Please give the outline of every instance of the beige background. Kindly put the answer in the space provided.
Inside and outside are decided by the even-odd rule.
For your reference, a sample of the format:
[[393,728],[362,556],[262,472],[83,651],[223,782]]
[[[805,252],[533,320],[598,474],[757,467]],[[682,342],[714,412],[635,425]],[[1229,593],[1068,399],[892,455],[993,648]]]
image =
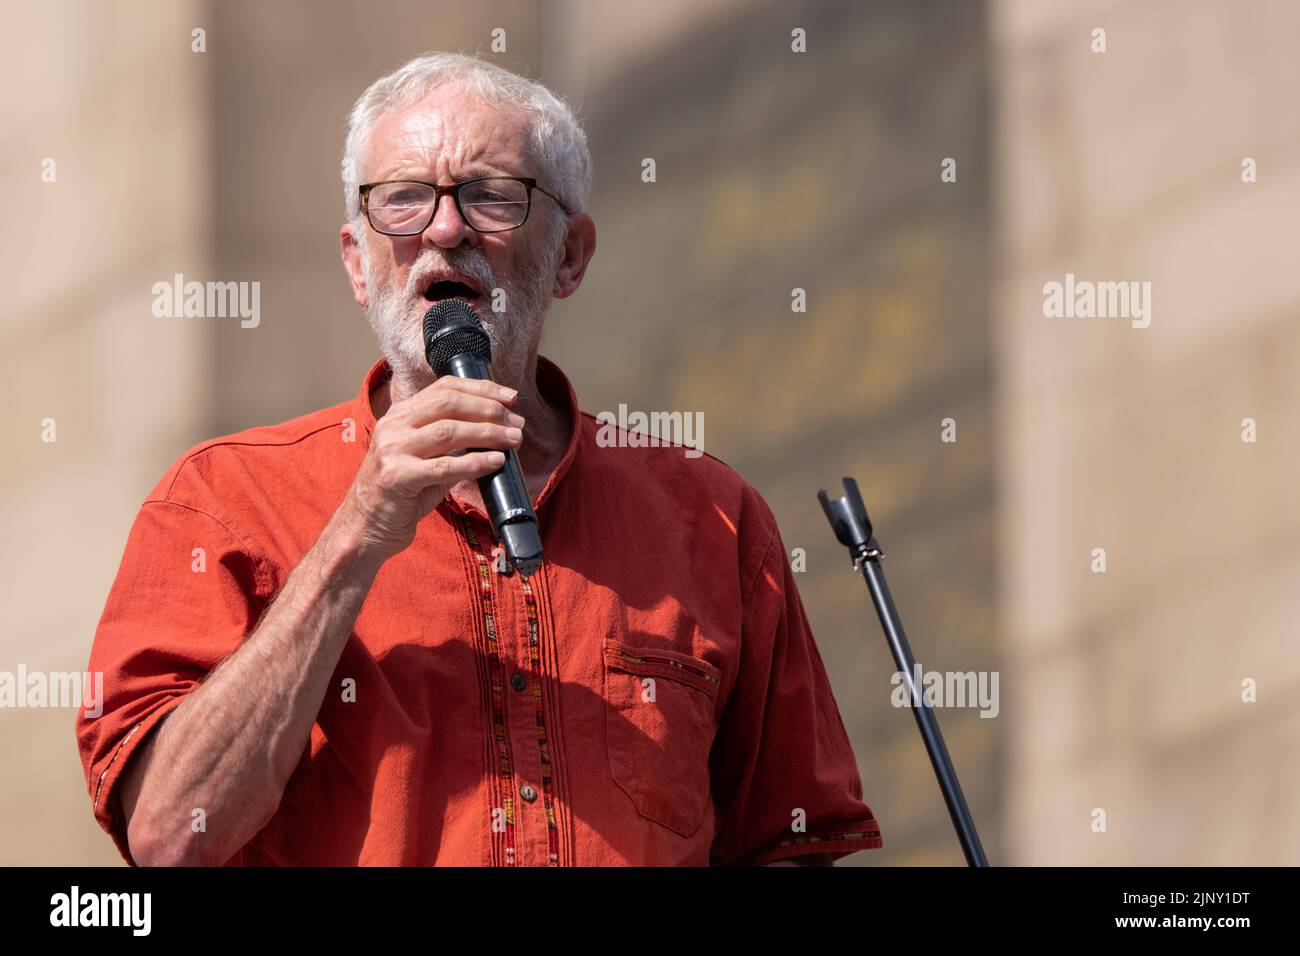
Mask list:
[[[888,705],[890,661],[865,589],[830,536],[813,495],[857,475],[888,557],[885,569],[918,658],[928,669],[1000,671],[1000,716],[948,710],[939,715],[991,859],[1006,864],[1283,864],[1300,858],[1298,656],[1300,514],[1290,497],[1300,463],[1296,361],[1300,354],[1300,112],[1299,7],[1279,2],[718,2],[134,2],[59,2],[11,3],[0,49],[0,184],[12,219],[0,242],[6,278],[0,325],[5,463],[0,520],[0,669],[80,670],[137,505],[181,451],[215,434],[289,417],[352,396],[376,351],[337,262],[341,129],[350,102],[379,74],[426,49],[487,50],[492,28],[506,28],[508,50],[493,59],[547,82],[577,106],[592,140],[599,250],[580,294],[554,307],[542,350],[569,372],[584,407],[702,410],[707,449],[732,464],[773,503],[787,547],[808,552],[800,586],[887,846],[847,864],[959,864],[962,859],[910,714]],[[0,710],[0,864],[119,863],[92,817],[67,710]],[[1153,325],[1042,316],[1042,284],[1065,276],[1153,283]],[[179,271],[189,279],[261,282],[262,321],[153,318],[151,285]],[[791,288],[808,289],[809,312],[790,313]],[[939,182],[942,158],[958,159],[958,183]],[[789,52],[792,28],[808,30],[808,53]],[[1242,158],[1258,160],[1259,182],[1241,183]],[[658,183],[640,183],[640,160],[657,161]],[[1245,416],[1258,421],[1259,442],[1240,442]],[[1089,52],[1093,28],[1107,30],[1107,53]],[[938,440],[945,417],[958,421],[957,443]],[[1244,678],[1258,681],[1258,703],[1240,702]],[[1108,573],[1090,572],[1095,547],[1107,549]],[[207,30],[207,53],[190,52],[193,28]],[[57,182],[41,183],[43,159],[57,160]],[[39,440],[44,418],[56,419],[57,442]],[[1107,832],[1092,831],[1094,809],[1107,811]]]

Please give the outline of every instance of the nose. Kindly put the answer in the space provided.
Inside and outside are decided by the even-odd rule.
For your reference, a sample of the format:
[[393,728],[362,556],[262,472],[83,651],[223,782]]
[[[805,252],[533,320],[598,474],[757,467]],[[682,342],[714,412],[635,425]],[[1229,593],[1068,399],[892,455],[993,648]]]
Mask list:
[[429,247],[437,247],[447,249],[455,248],[465,242],[469,248],[476,248],[480,243],[480,234],[465,222],[452,195],[447,193],[437,197],[434,216],[429,225],[422,234],[422,244]]

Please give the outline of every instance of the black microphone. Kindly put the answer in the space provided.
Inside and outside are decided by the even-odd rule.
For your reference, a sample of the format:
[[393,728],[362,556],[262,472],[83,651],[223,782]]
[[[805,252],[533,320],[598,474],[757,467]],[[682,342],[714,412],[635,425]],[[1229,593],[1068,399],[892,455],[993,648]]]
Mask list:
[[[516,449],[505,450],[506,461],[499,470],[478,479],[478,486],[498,540],[502,543],[511,562],[523,577],[529,577],[542,563],[542,550],[536,515],[527,492]],[[437,376],[450,374],[467,379],[492,380],[490,340],[475,311],[461,299],[446,299],[437,303],[426,312],[423,321],[423,333],[428,364]]]

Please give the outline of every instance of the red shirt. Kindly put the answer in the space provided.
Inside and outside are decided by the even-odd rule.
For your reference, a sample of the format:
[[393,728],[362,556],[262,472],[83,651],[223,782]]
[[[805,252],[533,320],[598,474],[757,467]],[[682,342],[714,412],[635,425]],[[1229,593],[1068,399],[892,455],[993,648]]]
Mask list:
[[[535,503],[546,559],[532,578],[498,572],[488,518],[449,497],[424,519],[411,546],[383,564],[345,646],[309,739],[275,815],[229,865],[691,865],[763,863],[806,854],[842,855],[882,845],[773,515],[757,491],[711,455],[687,458],[682,447],[603,447],[561,370],[539,358],[538,387],[574,416],[567,452]],[[103,716],[77,719],[77,735],[95,815],[130,862],[118,790],[121,772],[146,737],[219,662],[236,650],[339,504],[357,472],[375,422],[369,395],[388,371],[382,360],[372,367],[355,399],[275,426],[252,429],[196,446],[176,462],[140,508],[96,633],[89,668],[105,672]]]

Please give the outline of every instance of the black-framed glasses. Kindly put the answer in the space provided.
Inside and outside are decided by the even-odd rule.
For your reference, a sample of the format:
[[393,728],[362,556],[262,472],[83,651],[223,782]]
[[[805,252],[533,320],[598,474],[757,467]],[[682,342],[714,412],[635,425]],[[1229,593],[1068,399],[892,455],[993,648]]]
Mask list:
[[361,203],[371,227],[381,234],[396,236],[418,235],[426,230],[433,221],[440,198],[445,194],[451,195],[463,220],[478,232],[487,233],[506,231],[520,227],[527,221],[534,188],[550,197],[568,214],[568,210],[560,199],[529,177],[484,177],[446,185],[407,180],[387,181],[364,184],[359,187]]

